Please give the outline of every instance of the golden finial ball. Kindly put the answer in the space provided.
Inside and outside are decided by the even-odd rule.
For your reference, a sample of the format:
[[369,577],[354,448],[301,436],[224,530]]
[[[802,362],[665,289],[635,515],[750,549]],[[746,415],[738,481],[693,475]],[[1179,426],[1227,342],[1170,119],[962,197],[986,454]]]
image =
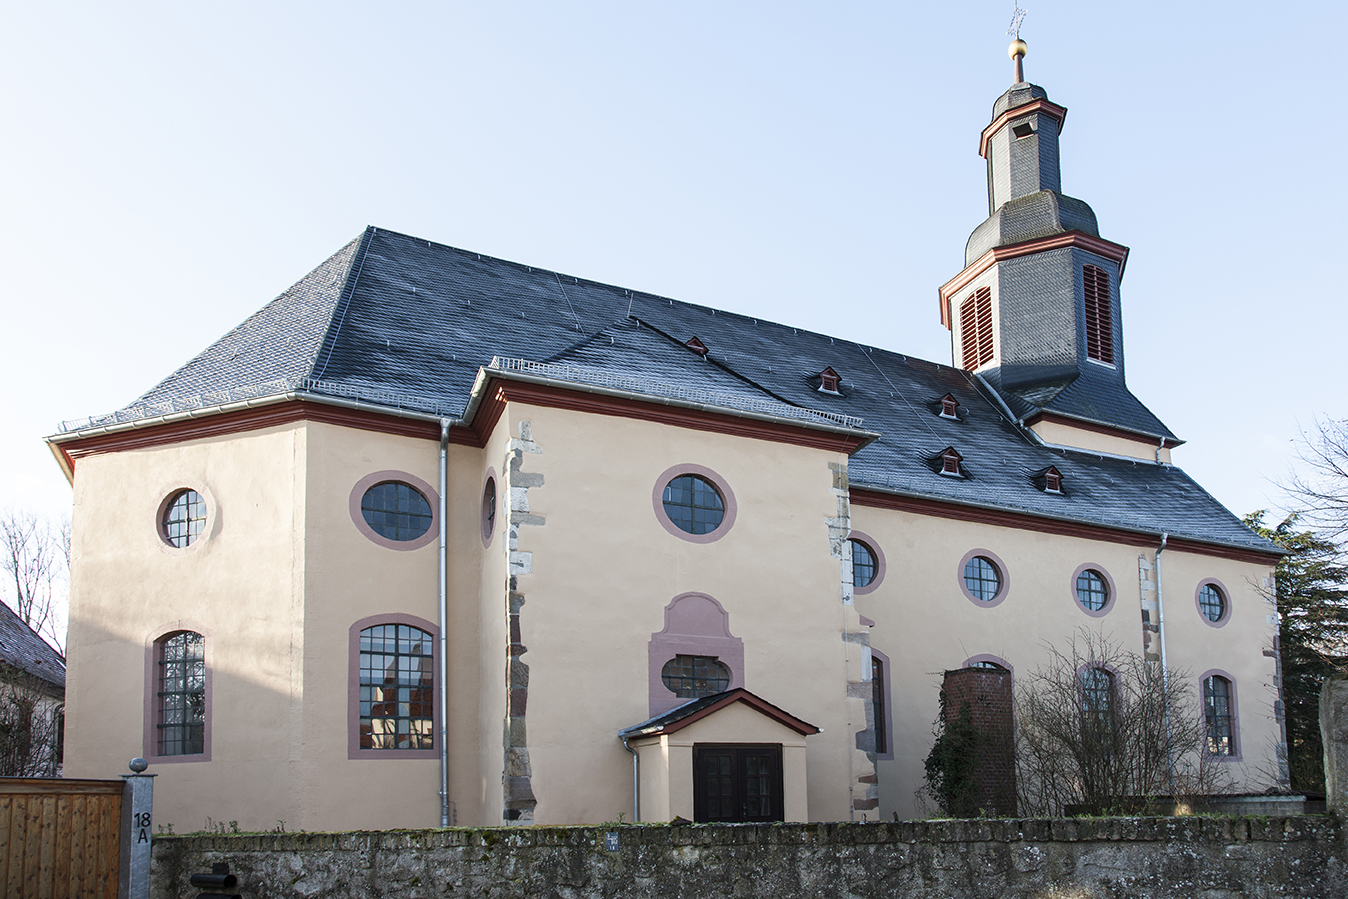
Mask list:
[[1008,51],[1009,57],[1014,60],[1019,57],[1022,58],[1027,55],[1027,45],[1023,40],[1016,38],[1009,46]]

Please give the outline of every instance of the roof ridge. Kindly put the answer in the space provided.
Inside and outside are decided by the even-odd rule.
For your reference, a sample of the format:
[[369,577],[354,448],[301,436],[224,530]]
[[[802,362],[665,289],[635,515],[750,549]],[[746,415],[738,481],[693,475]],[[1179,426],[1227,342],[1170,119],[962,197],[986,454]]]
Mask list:
[[[361,275],[368,249],[378,231],[376,227],[371,225],[366,227],[359,239],[360,243],[354,265],[348,267],[341,297],[338,304],[337,315],[329,319],[328,327],[320,344],[320,349],[310,369],[310,377],[321,380],[331,360],[331,356]],[[321,356],[323,360],[321,368],[317,364]],[[353,266],[356,271],[352,275]]]

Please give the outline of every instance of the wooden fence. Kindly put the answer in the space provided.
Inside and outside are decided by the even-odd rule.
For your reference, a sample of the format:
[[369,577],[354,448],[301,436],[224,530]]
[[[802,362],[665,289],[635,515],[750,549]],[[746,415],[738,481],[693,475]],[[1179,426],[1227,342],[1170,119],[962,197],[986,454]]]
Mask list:
[[118,893],[122,794],[123,781],[10,778],[0,778],[0,894],[7,899],[117,899]]

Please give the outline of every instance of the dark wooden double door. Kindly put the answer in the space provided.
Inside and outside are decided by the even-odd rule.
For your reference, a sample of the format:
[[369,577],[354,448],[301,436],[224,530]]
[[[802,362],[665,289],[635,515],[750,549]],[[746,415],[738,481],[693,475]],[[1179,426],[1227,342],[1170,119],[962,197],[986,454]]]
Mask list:
[[696,822],[767,822],[784,820],[781,744],[752,745],[740,744],[695,744],[694,749],[694,816]]

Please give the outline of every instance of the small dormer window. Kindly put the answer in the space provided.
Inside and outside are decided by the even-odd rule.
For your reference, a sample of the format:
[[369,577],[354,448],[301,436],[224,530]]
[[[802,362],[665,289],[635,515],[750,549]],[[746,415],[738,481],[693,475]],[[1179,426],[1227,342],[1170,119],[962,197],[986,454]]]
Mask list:
[[1044,491],[1050,493],[1061,494],[1062,490],[1062,474],[1054,467],[1049,467],[1044,473]]
[[953,447],[949,447],[942,452],[940,457],[941,461],[941,468],[939,473],[946,476],[959,477],[963,477],[962,462],[962,457]]
[[702,356],[706,356],[709,348],[694,335],[692,338],[685,342],[685,346]]
[[958,420],[958,409],[959,403],[952,395],[948,393],[940,401],[940,416],[949,419]]
[[840,375],[830,367],[821,372],[818,376],[821,381],[817,391],[836,395],[839,395]]
[[1012,131],[1016,139],[1022,139],[1031,136],[1035,130],[1033,124],[1029,121],[1025,121],[1012,126]]

